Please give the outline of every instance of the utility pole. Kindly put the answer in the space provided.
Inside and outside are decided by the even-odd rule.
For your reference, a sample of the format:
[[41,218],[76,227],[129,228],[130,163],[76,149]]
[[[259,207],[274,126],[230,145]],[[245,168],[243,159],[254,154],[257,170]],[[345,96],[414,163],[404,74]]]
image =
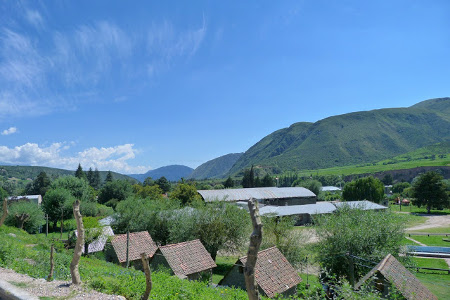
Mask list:
[[126,255],[126,268],[129,268],[129,230],[127,230],[127,240]]

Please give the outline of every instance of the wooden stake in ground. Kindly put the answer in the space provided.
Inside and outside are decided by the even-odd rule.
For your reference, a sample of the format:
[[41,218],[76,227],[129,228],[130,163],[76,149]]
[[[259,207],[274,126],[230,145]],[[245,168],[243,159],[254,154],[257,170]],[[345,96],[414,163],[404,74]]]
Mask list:
[[146,278],[146,290],[142,298],[142,300],[146,300],[149,298],[152,287],[151,271],[150,269],[148,257],[145,253],[141,253],[141,258],[145,274]]
[[255,269],[257,258],[257,254],[259,250],[262,240],[262,225],[259,213],[257,202],[255,199],[251,198],[248,203],[249,210],[252,221],[253,227],[253,231],[250,237],[250,242],[247,255],[247,259],[244,270],[244,274],[247,292],[249,300],[256,300],[260,299],[259,296],[257,284],[255,280]]
[[3,202],[3,212],[2,216],[0,220],[0,226],[2,226],[8,214],[7,198],[5,198]]
[[54,252],[54,246],[52,243],[51,247],[50,258],[50,270],[49,274],[47,278],[47,281],[52,281],[53,277],[54,267],[54,256],[53,258]]
[[76,200],[73,205],[73,210],[74,216],[76,220],[77,226],[77,232],[78,234],[75,247],[72,261],[70,265],[70,270],[72,279],[72,283],[77,285],[81,284],[80,274],[78,268],[79,263],[82,253],[82,248],[84,244],[84,234],[85,234],[83,225],[82,218],[80,211],[80,204],[79,200]]

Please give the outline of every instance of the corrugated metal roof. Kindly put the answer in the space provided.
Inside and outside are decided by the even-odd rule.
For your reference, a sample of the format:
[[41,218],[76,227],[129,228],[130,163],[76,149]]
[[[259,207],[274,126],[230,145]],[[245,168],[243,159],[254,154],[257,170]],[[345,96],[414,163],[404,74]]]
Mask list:
[[284,216],[304,214],[311,214],[309,215],[331,213],[335,211],[336,207],[332,203],[328,202],[319,202],[315,204],[298,205],[288,206],[265,206],[259,209],[260,215],[273,214],[277,216]]
[[356,201],[336,202],[335,204],[337,208],[339,208],[344,206],[348,206],[351,208],[358,208],[364,210],[371,210],[386,209],[387,207],[377,204],[367,200],[364,200],[360,201]]
[[322,186],[321,189],[321,191],[340,191],[341,189],[341,188],[333,186]]
[[264,187],[260,188],[252,188],[232,189],[210,190],[198,190],[198,192],[203,198],[206,202],[219,201],[228,201],[232,202],[237,201],[247,201],[251,198],[254,198],[258,200],[269,199],[295,198],[304,197],[315,197],[316,195],[308,189],[301,187],[287,187],[283,188],[271,187]]

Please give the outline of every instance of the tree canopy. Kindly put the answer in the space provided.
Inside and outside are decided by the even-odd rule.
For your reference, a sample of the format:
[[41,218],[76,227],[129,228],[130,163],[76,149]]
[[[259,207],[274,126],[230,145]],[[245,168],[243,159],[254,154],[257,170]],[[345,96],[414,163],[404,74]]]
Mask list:
[[450,205],[449,201],[449,197],[446,191],[447,187],[441,175],[433,171],[430,171],[418,177],[414,182],[412,188],[413,204],[419,206],[417,207],[425,206],[429,214],[431,209],[442,209]]
[[114,207],[120,201],[124,200],[132,195],[133,190],[131,185],[128,181],[124,180],[116,180],[114,181],[107,182],[104,186],[100,191],[98,198],[98,202],[101,204],[105,204],[109,206]]
[[384,185],[380,180],[370,176],[368,177],[360,178],[350,182],[345,185],[342,194],[342,198],[346,201],[352,201],[367,200],[378,203],[383,199],[384,195]]

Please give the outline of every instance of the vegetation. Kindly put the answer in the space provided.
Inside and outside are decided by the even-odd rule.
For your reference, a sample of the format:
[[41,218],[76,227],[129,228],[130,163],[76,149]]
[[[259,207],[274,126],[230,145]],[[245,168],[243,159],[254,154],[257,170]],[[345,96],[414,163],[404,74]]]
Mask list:
[[443,177],[439,174],[435,172],[427,172],[419,177],[413,184],[412,188],[413,204],[417,205],[418,207],[425,206],[427,210],[428,214],[432,208],[439,209],[447,208],[450,206],[449,197],[446,184],[443,180]]
[[[440,299],[448,299],[448,290],[449,276],[447,272],[437,271],[424,270],[420,270],[414,273],[415,276],[436,296]],[[421,267],[440,268],[445,269],[449,268],[448,264],[442,259],[413,258],[412,259],[413,266],[414,265]],[[413,269],[409,271],[415,271]]]
[[375,178],[371,177],[365,177],[353,181],[345,185],[342,194],[342,198],[346,201],[352,201],[367,200],[378,203],[384,198],[384,187],[383,183],[379,180]]
[[30,233],[35,233],[39,232],[40,227],[44,224],[44,215],[41,209],[34,202],[22,201],[14,201],[14,203],[8,205],[9,214],[8,215],[5,222],[6,225],[15,226],[18,228],[23,229]]
[[303,187],[309,190],[315,194],[315,195],[319,195],[320,191],[321,193],[322,184],[318,180],[310,179],[307,180],[297,179],[292,184],[293,187],[298,186]]
[[187,178],[190,179],[195,179],[216,178],[224,178],[226,173],[228,172],[237,160],[241,157],[243,153],[231,153],[233,154],[228,154],[214,159],[206,162],[196,168]]

